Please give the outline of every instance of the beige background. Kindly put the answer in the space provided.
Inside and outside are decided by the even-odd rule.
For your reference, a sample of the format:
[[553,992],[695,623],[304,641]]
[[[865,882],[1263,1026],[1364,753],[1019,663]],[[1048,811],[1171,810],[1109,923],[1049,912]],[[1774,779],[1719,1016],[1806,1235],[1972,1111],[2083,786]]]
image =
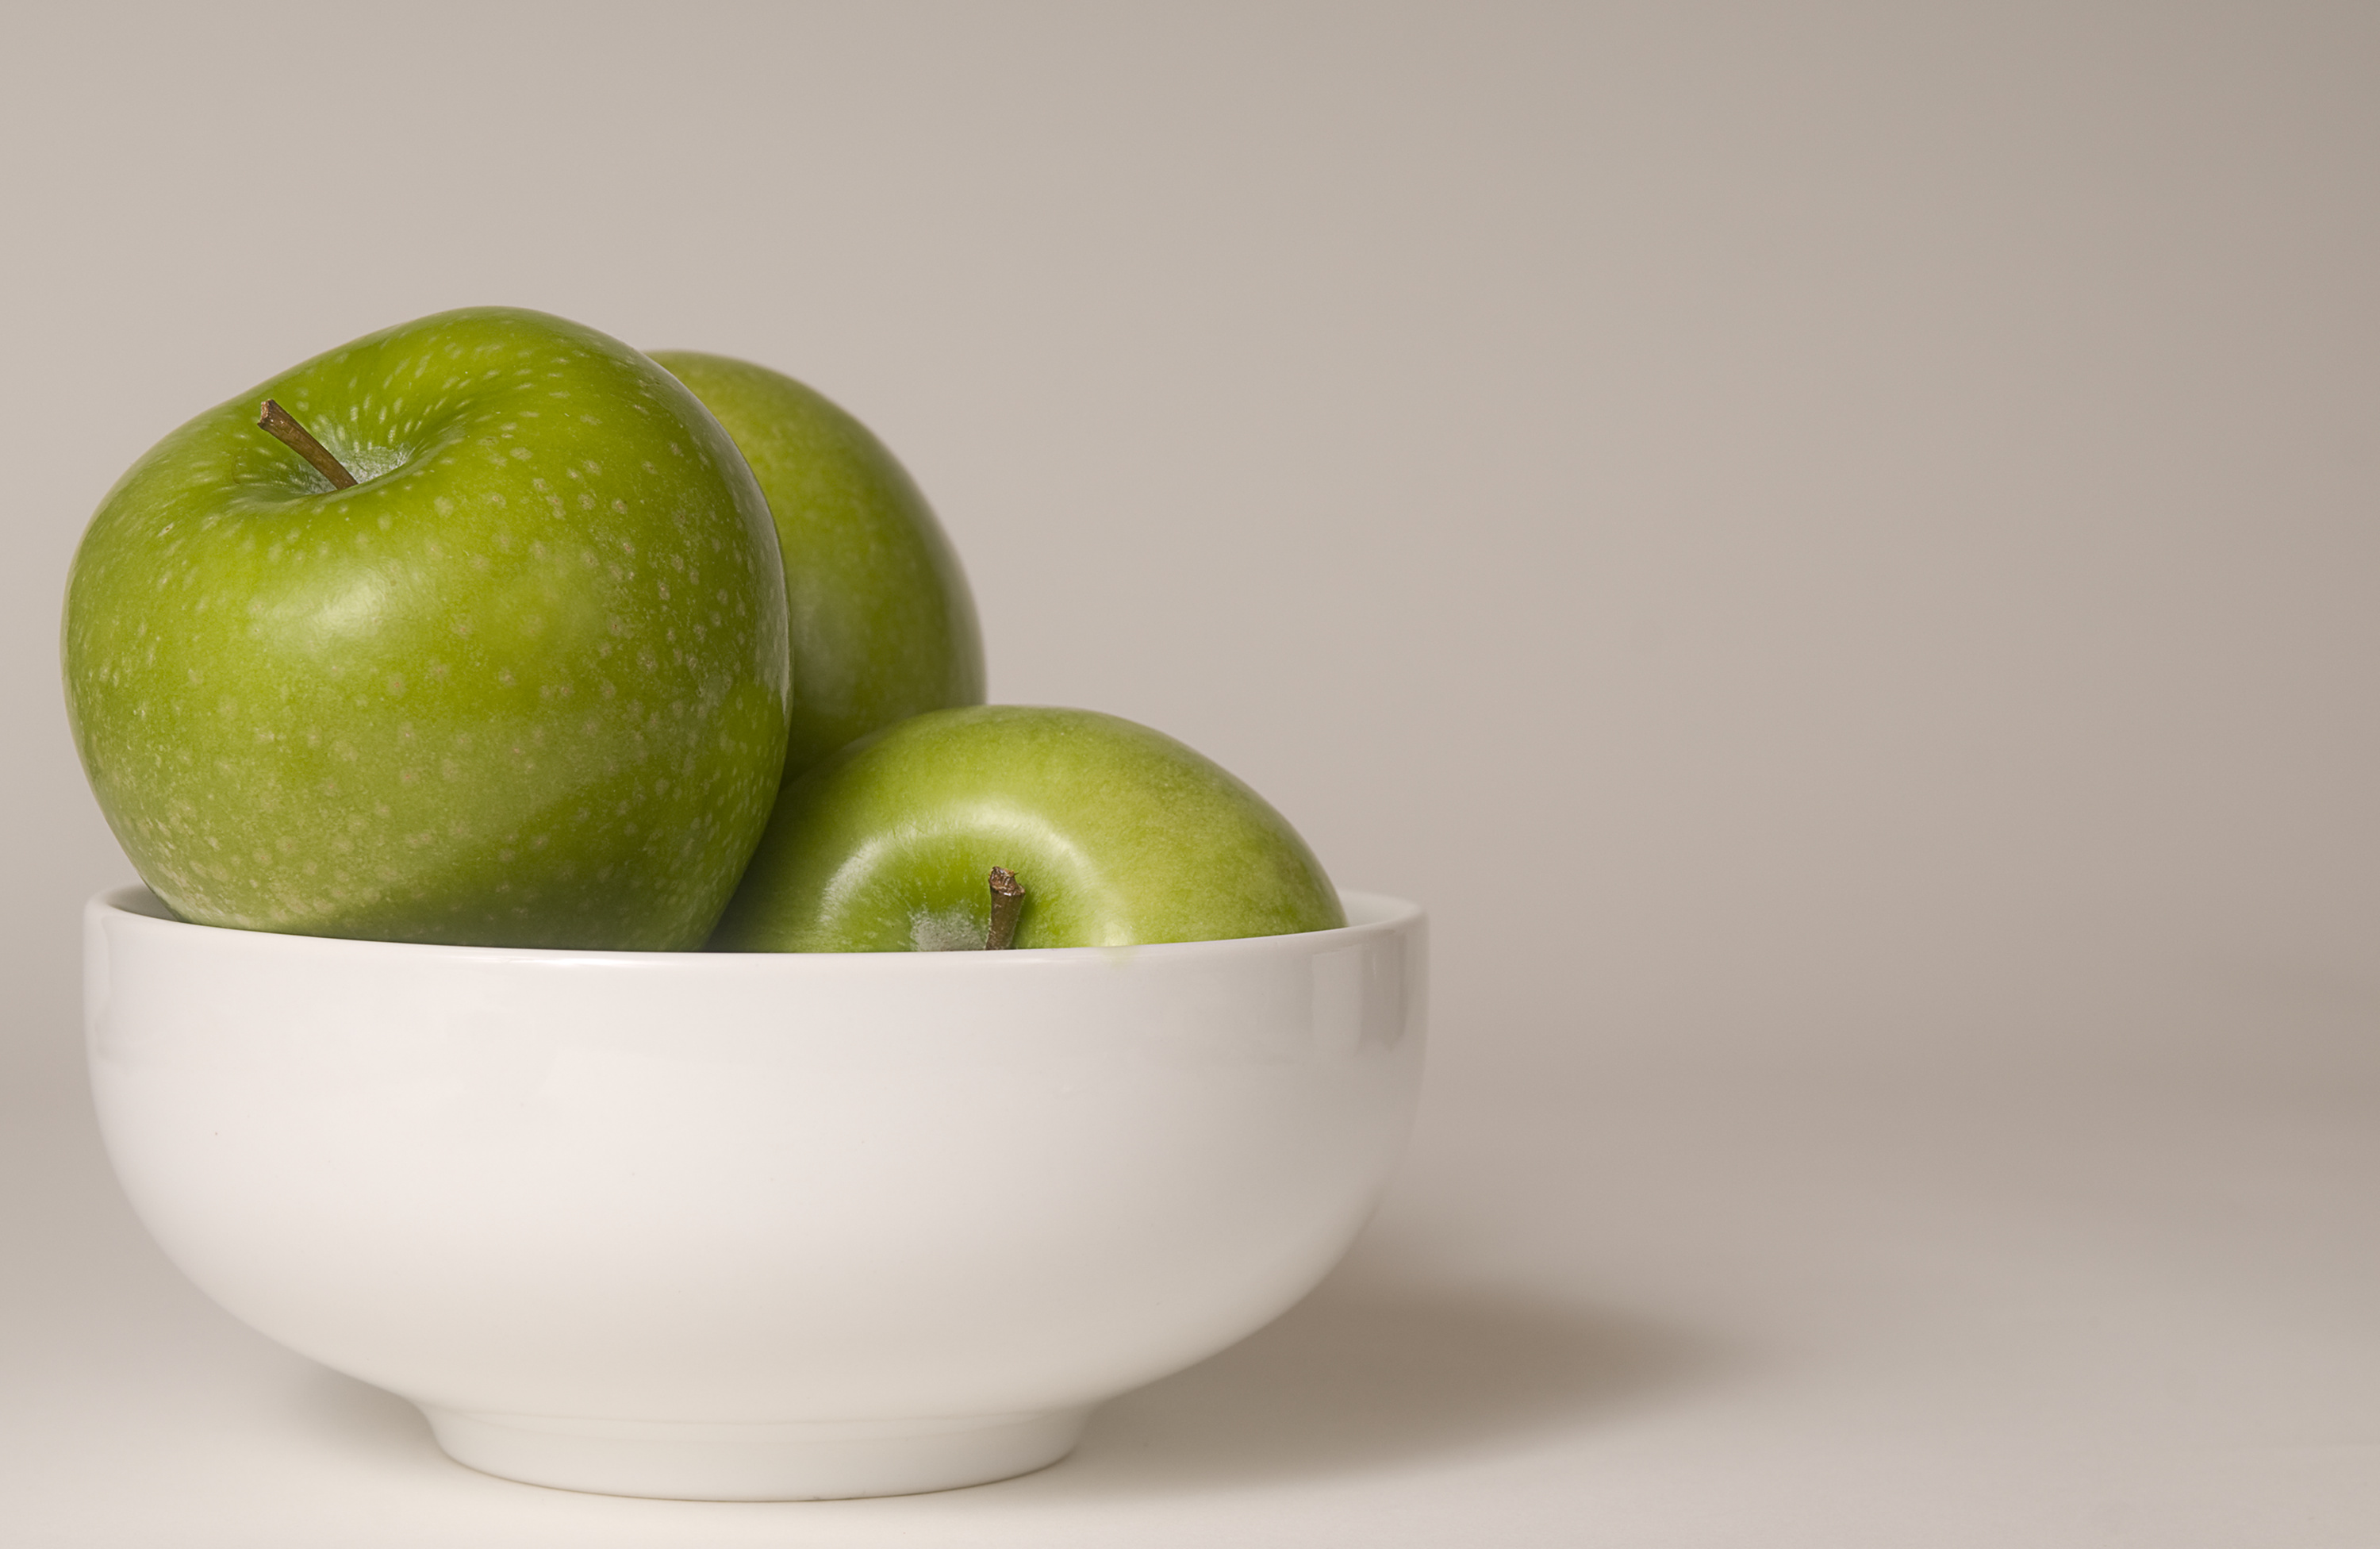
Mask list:
[[[754,6],[9,7],[0,30],[0,453],[8,496],[0,606],[6,1033],[0,1033],[0,1537],[45,1543],[1950,1544],[2365,1545],[2380,1541],[2380,609],[2379,12],[2364,6]],[[1374,1232],[1318,1297],[1239,1350],[1111,1408],[1075,1459],[1032,1480],[914,1501],[747,1508],[605,1501],[497,1483],[443,1462],[406,1407],[271,1348],[212,1310],[150,1249],[108,1181],[83,1098],[75,1018],[79,901],[129,873],[80,783],[55,689],[56,605],[80,525],[119,470],[183,418],[308,355],[414,314],[490,301],[554,310],[638,343],[738,353],[803,375],[876,426],[932,495],[965,557],[986,620],[995,698],[1097,706],[1180,735],[1269,794],[1345,882],[1418,896],[1437,920],[1436,1067],[1416,1148]]]

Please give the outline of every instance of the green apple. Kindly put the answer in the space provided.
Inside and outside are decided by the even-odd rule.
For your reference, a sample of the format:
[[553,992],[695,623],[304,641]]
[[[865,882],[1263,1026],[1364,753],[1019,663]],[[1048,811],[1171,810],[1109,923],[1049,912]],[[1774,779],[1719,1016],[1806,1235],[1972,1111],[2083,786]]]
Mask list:
[[1124,719],[1083,710],[984,705],[920,714],[845,748],[784,790],[746,877],[710,944],[713,949],[797,951],[932,950],[985,946],[992,915],[991,868],[1011,872],[1025,893],[1013,946],[1107,946],[1286,933],[1337,927],[1346,922],[1336,893],[1314,854],[1284,818],[1241,781],[1180,742]]
[[817,392],[783,373],[740,360],[691,351],[661,351],[651,357],[682,380],[724,425],[749,463],[776,520],[792,621],[793,710],[784,776],[789,782],[849,741],[895,721],[932,709],[978,704],[984,699],[984,661],[977,616],[963,569],[929,505],[898,460],[864,425]]
[[[625,344],[562,319],[513,309],[469,309],[391,328],[320,357],[196,417],[145,455],[102,502],[73,562],[63,628],[67,699],[79,750],[103,811],[145,882],[178,914],[204,924],[416,942],[683,950],[701,944],[734,888],[779,789],[789,702],[786,609],[774,530],[755,480],[725,432],[679,381]],[[261,400],[274,399],[360,482],[343,489],[258,424]]]

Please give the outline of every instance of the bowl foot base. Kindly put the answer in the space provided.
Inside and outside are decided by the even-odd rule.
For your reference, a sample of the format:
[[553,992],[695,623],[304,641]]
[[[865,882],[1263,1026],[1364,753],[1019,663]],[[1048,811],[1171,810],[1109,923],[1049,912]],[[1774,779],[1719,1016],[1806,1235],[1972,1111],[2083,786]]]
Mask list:
[[1089,1413],[1088,1407],[1049,1413],[903,1421],[686,1423],[469,1413],[422,1405],[439,1445],[452,1458],[488,1474],[540,1485],[618,1495],[710,1500],[832,1499],[931,1492],[1005,1479],[1053,1464],[1074,1448]]

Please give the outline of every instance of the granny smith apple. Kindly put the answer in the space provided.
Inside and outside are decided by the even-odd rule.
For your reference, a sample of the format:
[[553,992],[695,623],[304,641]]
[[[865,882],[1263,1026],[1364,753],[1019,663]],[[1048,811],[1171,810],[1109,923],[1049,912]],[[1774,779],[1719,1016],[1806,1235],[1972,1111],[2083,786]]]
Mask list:
[[[727,434],[685,386],[642,354],[592,329],[537,312],[491,307],[443,313],[374,334],[301,365],[193,419],[142,457],[100,505],[72,565],[64,625],[65,687],[77,745],[103,813],[145,882],[176,912],[201,924],[409,941],[638,949],[688,949],[706,938],[748,859],[780,784],[789,695],[785,600],[774,529],[759,486]],[[346,488],[258,422],[271,399],[357,482]]]
[[984,661],[977,615],[962,568],[930,507],[900,462],[863,424],[816,391],[773,370],[729,358],[690,351],[660,351],[652,358],[681,379],[722,422],[751,465],[777,525],[789,602],[794,701],[784,776],[789,781],[856,737],[920,712],[983,701]]
[[1023,905],[1012,922],[1014,947],[1108,946],[1299,933],[1345,924],[1338,896],[1314,854],[1282,815],[1219,765],[1169,737],[1119,717],[1082,710],[981,705],[922,714],[848,746],[783,790],[757,854],[710,945],[722,950],[886,951],[985,947],[993,930],[994,867],[1010,875]]

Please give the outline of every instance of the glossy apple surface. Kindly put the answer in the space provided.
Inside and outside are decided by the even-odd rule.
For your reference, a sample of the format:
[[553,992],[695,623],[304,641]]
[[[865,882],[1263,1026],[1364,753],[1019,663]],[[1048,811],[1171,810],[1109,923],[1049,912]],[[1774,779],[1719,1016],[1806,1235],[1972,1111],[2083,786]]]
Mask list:
[[753,470],[777,525],[788,595],[793,670],[793,708],[784,777],[790,782],[847,741],[926,710],[981,703],[986,681],[979,626],[962,567],[930,507],[902,465],[867,427],[816,391],[781,372],[736,360],[692,351],[661,351],[652,357],[686,384],[726,428]]
[[[191,420],[142,457],[103,501],[71,569],[64,628],[65,684],[77,745],[103,811],[145,883],[189,921],[260,930],[413,941],[649,949],[699,945],[732,892],[779,789],[788,700],[785,604],[773,526],[757,484],[725,432],[675,378],[620,341],[550,315],[475,308],[387,329],[303,364]],[[341,491],[255,423],[267,396],[287,408],[361,482]]]
[[989,870],[1010,869],[1026,891],[1014,947],[1107,946],[1289,933],[1338,927],[1346,921],[1335,890],[1313,853],[1283,817],[1230,773],[1171,738],[1118,717],[1080,710],[986,705],[921,714],[844,749],[784,790],[751,866],[710,945],[716,950],[870,951],[965,949],[983,945],[990,919]]

